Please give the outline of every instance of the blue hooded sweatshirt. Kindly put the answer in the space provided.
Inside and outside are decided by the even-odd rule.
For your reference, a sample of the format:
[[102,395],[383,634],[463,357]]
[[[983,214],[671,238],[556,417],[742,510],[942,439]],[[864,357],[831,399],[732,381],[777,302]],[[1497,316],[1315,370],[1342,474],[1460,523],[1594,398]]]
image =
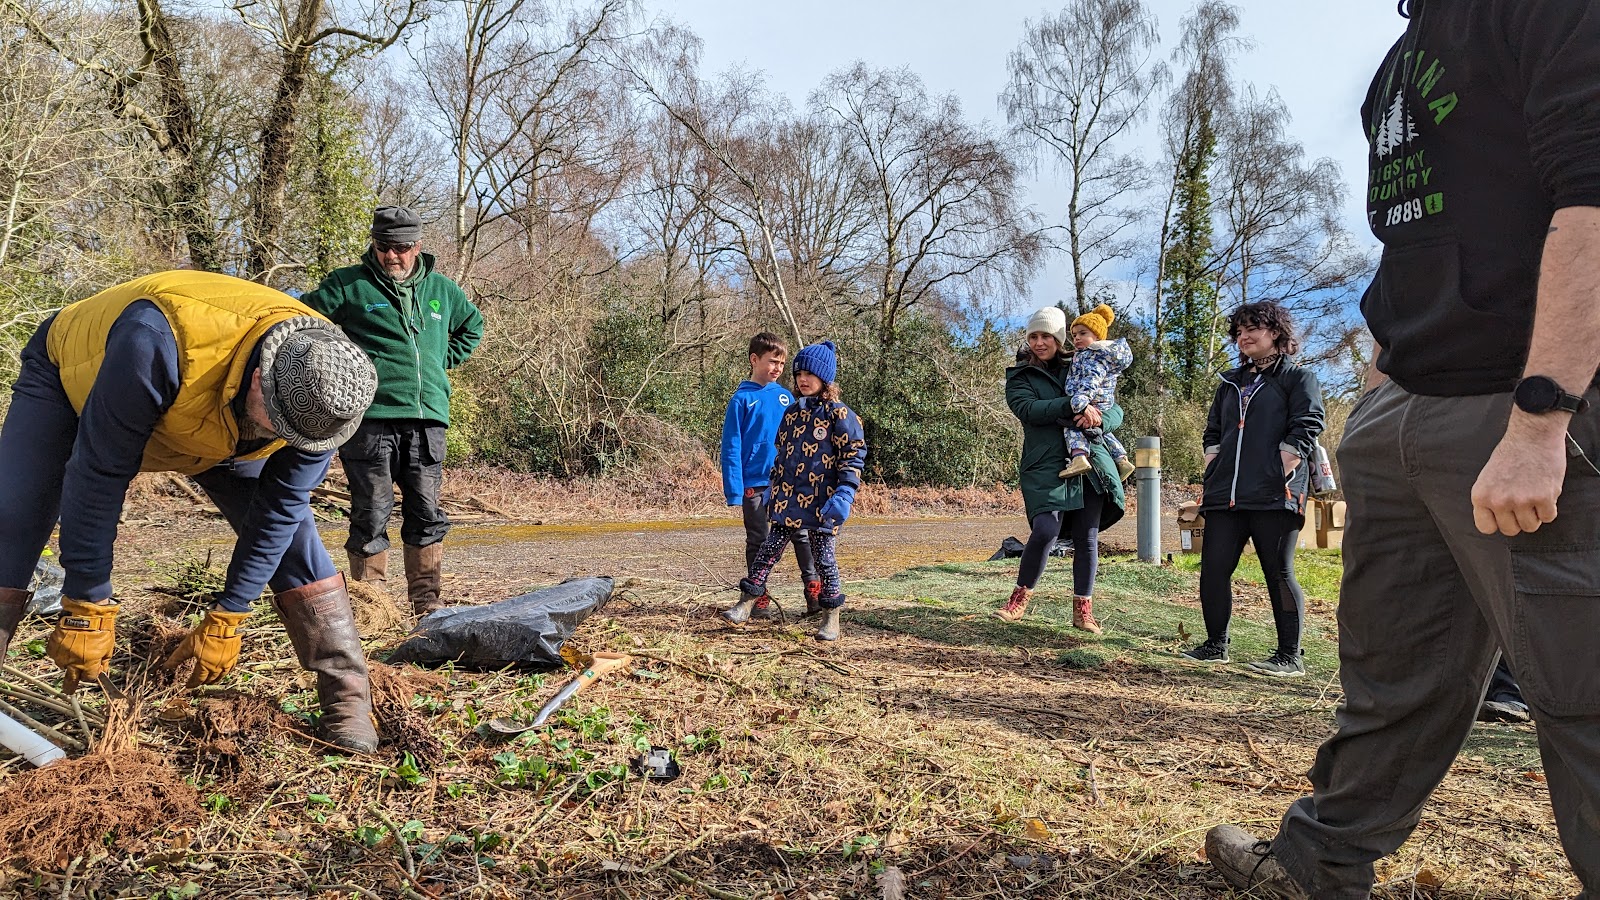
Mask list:
[[794,403],[792,394],[776,381],[762,386],[748,379],[739,385],[729,402],[722,431],[720,458],[725,499],[729,506],[740,506],[746,487],[764,488],[769,485],[770,471],[776,456],[776,434],[784,413]]

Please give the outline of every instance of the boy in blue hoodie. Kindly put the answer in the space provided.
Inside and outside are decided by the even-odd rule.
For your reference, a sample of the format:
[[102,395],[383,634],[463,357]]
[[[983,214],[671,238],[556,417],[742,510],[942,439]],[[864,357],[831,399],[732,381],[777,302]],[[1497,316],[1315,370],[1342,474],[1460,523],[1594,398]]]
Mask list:
[[[725,499],[728,506],[741,506],[746,533],[746,570],[752,565],[757,551],[769,535],[768,511],[770,472],[776,457],[776,434],[781,420],[795,398],[778,382],[787,361],[787,346],[780,337],[764,331],[753,336],[749,343],[750,376],[738,386],[728,405],[722,433],[720,458]],[[793,546],[804,584],[808,608],[815,606],[823,586],[808,541],[796,540]],[[769,621],[778,617],[765,594],[751,611],[750,618]]]

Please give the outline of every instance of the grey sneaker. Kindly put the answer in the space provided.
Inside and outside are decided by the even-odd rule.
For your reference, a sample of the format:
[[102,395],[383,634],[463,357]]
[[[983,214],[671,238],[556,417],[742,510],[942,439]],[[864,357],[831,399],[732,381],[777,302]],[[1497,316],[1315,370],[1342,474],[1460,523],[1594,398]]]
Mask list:
[[1181,656],[1195,661],[1225,663],[1229,661],[1228,650],[1228,644],[1227,640],[1215,641],[1208,640],[1190,650],[1182,652]]
[[1218,825],[1209,830],[1206,837],[1205,848],[1208,860],[1232,888],[1253,897],[1280,900],[1310,900],[1310,895],[1293,880],[1273,856],[1270,842],[1258,840],[1247,832],[1232,825]]
[[1515,700],[1485,700],[1481,706],[1477,717],[1479,721],[1523,723],[1530,721],[1530,714],[1526,704]]
[[1302,652],[1296,651],[1292,652],[1279,649],[1265,660],[1249,663],[1249,667],[1258,673],[1276,677],[1301,677],[1305,675],[1305,669]]

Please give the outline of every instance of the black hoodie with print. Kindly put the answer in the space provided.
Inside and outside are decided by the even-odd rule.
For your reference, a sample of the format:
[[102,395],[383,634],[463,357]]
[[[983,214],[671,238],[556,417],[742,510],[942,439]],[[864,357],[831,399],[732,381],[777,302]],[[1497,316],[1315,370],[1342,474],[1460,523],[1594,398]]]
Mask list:
[[1508,392],[1522,375],[1531,336],[1540,257],[1552,213],[1568,206],[1600,206],[1600,0],[1412,0],[1410,26],[1381,65],[1362,110],[1369,141],[1368,223],[1384,246],[1379,270],[1362,301],[1362,313],[1381,347],[1378,368],[1411,393],[1451,396]]

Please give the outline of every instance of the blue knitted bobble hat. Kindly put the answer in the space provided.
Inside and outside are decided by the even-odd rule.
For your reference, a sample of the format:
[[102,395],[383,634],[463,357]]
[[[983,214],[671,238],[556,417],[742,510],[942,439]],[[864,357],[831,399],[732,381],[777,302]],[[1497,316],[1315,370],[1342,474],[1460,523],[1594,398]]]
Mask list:
[[834,382],[837,372],[837,357],[835,345],[829,340],[816,344],[808,345],[799,352],[794,359],[792,365],[796,372],[805,371],[814,375],[826,384]]

